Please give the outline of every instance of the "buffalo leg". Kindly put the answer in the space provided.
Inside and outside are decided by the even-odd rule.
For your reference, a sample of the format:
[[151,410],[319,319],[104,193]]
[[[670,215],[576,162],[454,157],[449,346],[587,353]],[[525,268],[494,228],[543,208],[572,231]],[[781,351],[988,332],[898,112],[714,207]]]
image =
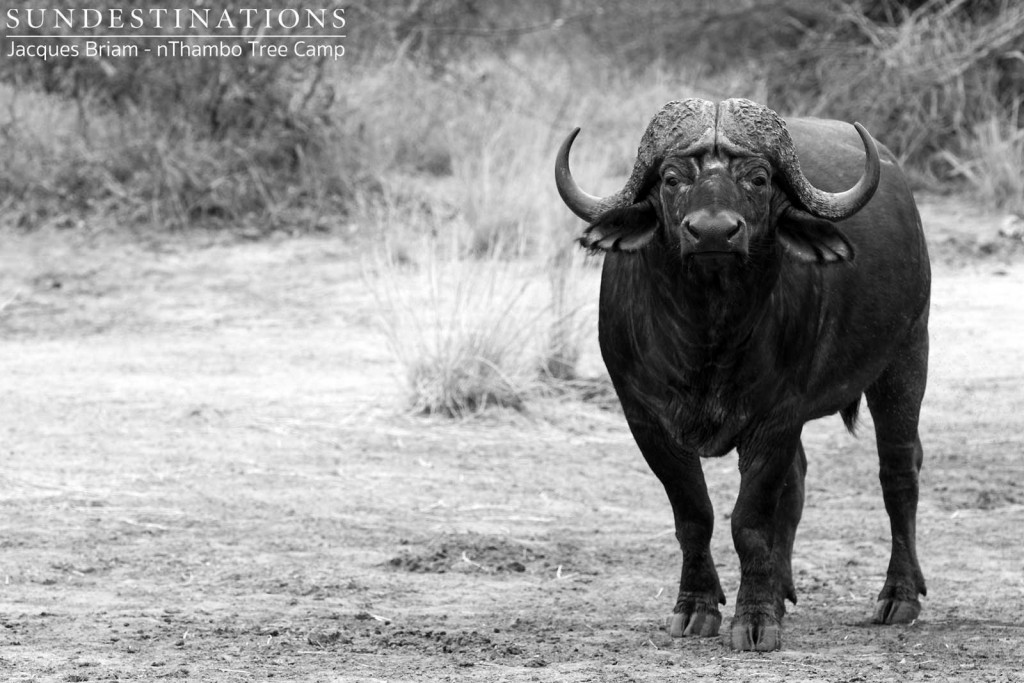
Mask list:
[[636,441],[648,464],[664,486],[673,510],[676,534],[683,556],[679,593],[669,624],[670,634],[675,637],[688,636],[713,636],[718,634],[722,619],[718,604],[725,604],[725,599],[714,564],[710,549],[714,520],[713,508],[708,494],[699,456],[682,453],[667,437],[661,427],[630,420],[630,426]]
[[790,600],[794,605],[798,602],[792,575],[792,555],[796,530],[802,515],[804,500],[804,482],[807,469],[807,460],[802,444],[798,441],[795,455],[780,497],[777,513],[772,553],[780,589],[779,600],[780,610],[784,611],[783,598]]
[[927,333],[922,322],[919,330],[892,363],[866,392],[868,403],[875,425],[877,447],[880,463],[880,478],[885,506],[890,522],[892,541],[891,557],[884,586],[878,597],[874,619],[877,624],[909,623],[918,617],[921,607],[918,596],[926,594],[925,581],[916,555],[916,515],[919,491],[918,476],[924,458],[918,431],[919,411],[925,388],[928,345]]
[[781,647],[781,620],[785,613],[784,601],[786,597],[795,598],[791,568],[792,545],[803,504],[803,481],[807,466],[798,433],[754,448],[744,447],[739,448],[741,477],[740,489],[732,520],[733,539],[740,560],[741,578],[735,615],[731,625],[731,641],[733,649],[768,651]]

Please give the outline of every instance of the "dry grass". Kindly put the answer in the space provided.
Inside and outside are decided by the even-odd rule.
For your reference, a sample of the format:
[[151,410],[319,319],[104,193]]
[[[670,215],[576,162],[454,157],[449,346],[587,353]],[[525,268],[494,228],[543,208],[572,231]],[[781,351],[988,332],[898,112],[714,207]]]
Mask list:
[[953,173],[965,179],[978,192],[978,197],[987,204],[998,206],[1024,216],[1024,130],[994,116],[986,121],[976,124],[962,142],[962,152],[958,154],[947,150],[942,152],[942,158],[949,164]]
[[543,311],[538,309],[536,283],[522,263],[498,259],[474,260],[436,258],[434,248],[427,245],[425,262],[420,266],[403,266],[391,261],[379,261],[370,281],[378,297],[384,330],[390,346],[405,371],[411,407],[415,412],[460,417],[475,414],[492,405],[522,409],[526,397],[535,390],[538,375],[530,369],[536,348],[535,339]]
[[473,416],[492,406],[524,410],[549,398],[562,397],[612,408],[618,403],[596,356],[596,287],[598,274],[583,253],[569,253],[564,263],[525,259],[450,257],[436,245],[423,241],[416,264],[382,256],[365,272],[365,280],[376,299],[380,326],[403,373],[396,377],[413,413],[461,417]]
[[283,60],[250,64],[221,59],[178,60],[169,67],[159,59],[140,57],[126,60],[113,81],[90,72],[93,60],[73,60],[59,78],[39,64],[13,59],[0,74],[17,85],[0,87],[0,138],[5,146],[5,167],[0,170],[0,188],[20,199],[4,219],[30,230],[50,223],[108,222],[134,228],[228,227],[263,234],[277,228],[323,229],[322,215],[338,216],[352,184],[364,176],[348,137],[339,128],[325,124],[331,103],[323,95],[322,64],[299,73]]
[[972,15],[968,0],[946,2],[927,2],[898,21],[873,21],[851,4],[835,14],[823,28],[808,32],[801,48],[783,56],[769,67],[773,71],[771,95],[774,104],[799,113],[861,121],[904,160],[923,169],[943,150],[960,150],[959,138],[970,134],[972,126],[1002,112],[1007,103],[1000,84],[1008,63],[1019,58],[1024,42],[1024,5],[1008,2],[1000,13]]

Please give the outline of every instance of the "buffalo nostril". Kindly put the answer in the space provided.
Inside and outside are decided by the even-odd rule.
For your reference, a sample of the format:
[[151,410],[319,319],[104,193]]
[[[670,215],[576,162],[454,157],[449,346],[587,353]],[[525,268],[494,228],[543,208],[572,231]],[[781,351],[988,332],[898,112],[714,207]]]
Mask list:
[[683,242],[683,250],[695,253],[731,252],[744,253],[747,247],[746,224],[744,217],[731,210],[716,210],[700,208],[684,216],[679,224],[680,238]]
[[705,239],[732,241],[740,232],[746,223],[741,219],[727,220],[715,220],[699,219],[697,220],[684,220],[682,225],[687,234],[694,240],[698,242]]

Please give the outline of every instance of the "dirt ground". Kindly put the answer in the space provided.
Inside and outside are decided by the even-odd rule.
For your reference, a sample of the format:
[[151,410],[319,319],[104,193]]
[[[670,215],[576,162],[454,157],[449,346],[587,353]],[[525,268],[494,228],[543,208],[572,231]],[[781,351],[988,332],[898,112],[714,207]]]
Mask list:
[[[933,200],[924,211],[935,254],[931,377],[921,430],[926,451],[919,519],[919,551],[929,590],[920,620],[910,626],[880,627],[868,623],[886,568],[889,544],[869,415],[855,439],[833,417],[807,426],[804,441],[810,462],[807,502],[793,561],[799,602],[786,618],[783,651],[767,654],[732,653],[719,639],[669,639],[663,623],[674,602],[680,558],[664,493],[641,459],[618,412],[554,401],[523,414],[502,411],[460,423],[400,414],[393,364],[380,335],[356,250],[340,237],[274,239],[258,242],[182,238],[141,246],[119,238],[54,233],[1,237],[0,288],[2,470],[0,474],[0,679],[7,681],[105,681],[175,679],[194,681],[615,681],[708,680],[735,681],[1024,681],[1024,269],[1019,249],[996,235],[1002,220],[947,200]],[[734,455],[705,463],[719,522],[713,546],[731,612],[739,577],[727,520],[738,482]]]

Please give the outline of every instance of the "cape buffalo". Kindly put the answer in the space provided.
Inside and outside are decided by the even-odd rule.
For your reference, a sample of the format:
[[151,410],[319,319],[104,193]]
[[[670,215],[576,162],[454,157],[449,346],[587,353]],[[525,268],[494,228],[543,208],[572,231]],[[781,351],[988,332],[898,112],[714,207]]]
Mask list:
[[606,198],[581,191],[569,173],[568,156],[578,128],[563,142],[556,161],[556,184],[566,205],[589,224],[579,241],[590,250],[605,252],[599,304],[599,338],[602,355],[638,448],[667,491],[683,556],[680,588],[669,626],[672,636],[716,636],[722,623],[719,605],[726,602],[709,549],[714,517],[699,459],[737,450],[741,482],[730,526],[742,573],[728,639],[739,650],[778,650],[786,599],[796,603],[791,560],[795,532],[802,513],[807,462],[800,436],[805,422],[838,412],[852,432],[863,394],[874,420],[883,500],[891,523],[892,555],[873,618],[878,623],[906,623],[917,618],[926,586],[915,551],[915,524],[922,450],[917,427],[927,374],[930,268],[918,210],[895,157],[860,125],[810,118],[782,119],[767,107],[739,98],[716,103],[689,99],[667,103],[648,125],[626,187]]

